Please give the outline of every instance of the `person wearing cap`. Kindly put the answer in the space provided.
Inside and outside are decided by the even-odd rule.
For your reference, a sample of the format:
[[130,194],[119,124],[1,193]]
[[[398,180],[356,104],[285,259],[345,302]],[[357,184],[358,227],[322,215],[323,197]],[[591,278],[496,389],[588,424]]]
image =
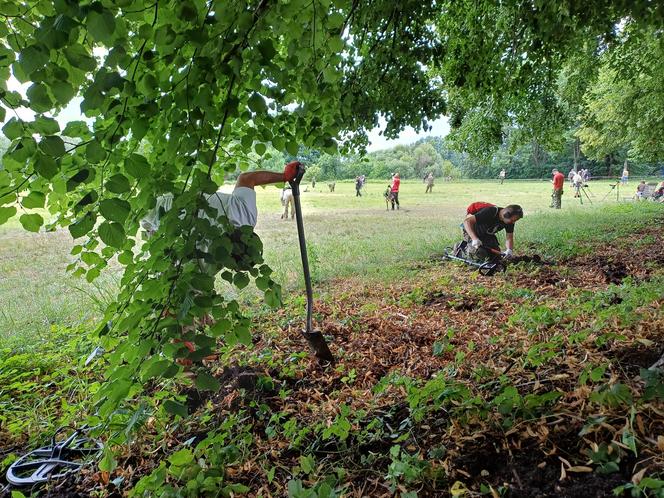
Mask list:
[[552,199],[552,203],[550,207],[557,209],[561,209],[561,199],[563,192],[563,187],[565,180],[565,176],[556,169],[552,170],[553,177],[552,182],[553,186]]

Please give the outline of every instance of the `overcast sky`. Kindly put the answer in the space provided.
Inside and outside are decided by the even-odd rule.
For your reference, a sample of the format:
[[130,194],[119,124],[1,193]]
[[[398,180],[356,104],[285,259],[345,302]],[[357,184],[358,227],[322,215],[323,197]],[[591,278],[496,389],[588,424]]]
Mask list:
[[388,140],[380,134],[381,128],[372,130],[368,135],[371,143],[366,149],[370,152],[390,148],[400,144],[403,145],[412,143],[422,138],[429,136],[444,136],[448,134],[450,130],[448,119],[444,117],[431,122],[432,129],[428,132],[422,132],[416,133],[413,128],[408,127],[401,133],[397,139],[393,140]]

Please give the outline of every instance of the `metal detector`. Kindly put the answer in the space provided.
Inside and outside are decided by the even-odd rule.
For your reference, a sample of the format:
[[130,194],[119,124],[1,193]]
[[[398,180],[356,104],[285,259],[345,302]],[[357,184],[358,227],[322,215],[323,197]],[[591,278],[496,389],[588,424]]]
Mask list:
[[39,448],[21,457],[9,466],[6,475],[7,481],[14,486],[30,486],[44,483],[50,480],[61,479],[72,473],[79,471],[92,457],[99,454],[104,447],[100,442],[81,436],[90,429],[75,429],[70,436],[60,442],[56,442],[56,436],[69,427],[61,427],[55,431],[51,441],[51,445]]
[[296,219],[300,252],[302,261],[307,300],[307,316],[305,329],[301,332],[317,358],[324,362],[334,363],[334,358],[321,332],[313,329],[312,315],[313,311],[313,296],[304,231],[303,220],[300,199],[300,182],[305,172],[305,168],[300,164],[295,178],[289,182],[292,190],[295,208]]
[[485,262],[481,263],[454,255],[451,248],[446,248],[444,253],[444,257],[448,259],[462,262],[470,266],[476,267],[481,275],[486,276],[491,276],[498,272],[504,271],[505,267],[499,262],[491,263],[493,262]]

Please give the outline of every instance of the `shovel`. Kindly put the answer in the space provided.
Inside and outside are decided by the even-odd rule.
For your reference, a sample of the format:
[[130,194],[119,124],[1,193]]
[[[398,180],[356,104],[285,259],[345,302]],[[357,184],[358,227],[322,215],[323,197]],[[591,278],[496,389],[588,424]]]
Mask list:
[[313,329],[312,319],[313,303],[313,295],[307,253],[300,199],[299,184],[305,172],[305,168],[300,164],[296,178],[289,182],[293,194],[299,243],[306,289],[307,301],[307,312],[306,327],[301,333],[307,341],[315,356],[322,362],[334,363],[334,358],[321,332]]

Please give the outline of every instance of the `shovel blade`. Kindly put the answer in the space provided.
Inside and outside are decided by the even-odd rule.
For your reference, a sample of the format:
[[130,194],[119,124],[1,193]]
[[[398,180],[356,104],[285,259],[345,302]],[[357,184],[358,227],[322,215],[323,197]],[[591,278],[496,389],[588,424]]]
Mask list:
[[335,360],[321,332],[317,331],[309,332],[303,329],[302,334],[306,340],[314,354],[320,361],[334,363]]

